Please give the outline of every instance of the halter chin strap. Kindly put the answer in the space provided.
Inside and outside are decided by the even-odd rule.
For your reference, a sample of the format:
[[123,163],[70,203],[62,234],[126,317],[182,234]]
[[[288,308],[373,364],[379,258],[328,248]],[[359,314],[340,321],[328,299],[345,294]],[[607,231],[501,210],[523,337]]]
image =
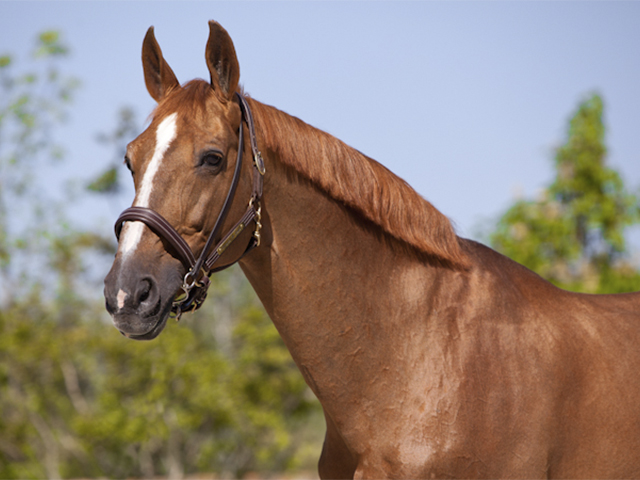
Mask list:
[[[125,221],[140,221],[146,224],[153,232],[170,246],[169,253],[181,260],[187,271],[183,281],[182,292],[175,297],[172,307],[172,315],[179,319],[182,313],[198,309],[205,300],[210,283],[209,276],[213,273],[227,268],[235,263],[260,244],[261,214],[261,202],[263,188],[264,162],[258,149],[253,118],[248,104],[243,96],[236,92],[240,107],[242,118],[239,130],[239,144],[236,164],[231,184],[221,211],[202,251],[197,259],[188,244],[169,222],[152,209],[134,206],[124,210],[115,223],[115,235],[119,237]],[[253,189],[246,211],[239,221],[212,247],[215,241],[220,235],[220,231],[233,201],[241,172],[244,145],[243,122],[247,124],[253,158]],[[241,256],[228,265],[214,267],[217,261],[238,236],[253,220],[255,229],[247,247]]]

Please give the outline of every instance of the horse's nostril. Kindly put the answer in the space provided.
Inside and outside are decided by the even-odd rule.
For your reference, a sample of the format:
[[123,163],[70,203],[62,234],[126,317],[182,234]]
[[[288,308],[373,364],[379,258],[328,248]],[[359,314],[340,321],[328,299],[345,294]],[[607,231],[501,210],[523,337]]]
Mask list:
[[149,279],[145,279],[141,281],[141,287],[139,291],[139,303],[143,303],[144,302],[149,298],[152,287],[152,283]]
[[148,299],[149,295],[149,291],[143,291],[140,297],[140,303],[141,303]]

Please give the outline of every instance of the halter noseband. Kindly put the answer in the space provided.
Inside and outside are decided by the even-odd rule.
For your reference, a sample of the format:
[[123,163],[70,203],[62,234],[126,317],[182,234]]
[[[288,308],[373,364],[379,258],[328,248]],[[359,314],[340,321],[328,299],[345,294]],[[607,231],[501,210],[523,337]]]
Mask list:
[[[261,215],[261,201],[263,185],[264,162],[258,149],[253,118],[248,104],[242,95],[236,93],[241,111],[241,121],[239,131],[239,142],[236,164],[231,184],[221,211],[202,251],[197,260],[188,244],[169,222],[152,209],[134,206],[124,210],[115,223],[115,235],[119,237],[125,221],[142,221],[159,237],[170,244],[175,254],[187,268],[182,287],[182,293],[175,296],[170,313],[179,319],[182,313],[198,309],[204,302],[210,282],[209,277],[212,273],[222,270],[236,263],[260,243]],[[244,149],[243,122],[248,126],[254,163],[253,167],[253,190],[246,211],[239,221],[226,233],[212,250],[212,246],[221,229],[232,203],[239,180]],[[223,253],[251,221],[255,221],[255,229],[247,247],[241,256],[228,265],[214,268],[215,264]]]

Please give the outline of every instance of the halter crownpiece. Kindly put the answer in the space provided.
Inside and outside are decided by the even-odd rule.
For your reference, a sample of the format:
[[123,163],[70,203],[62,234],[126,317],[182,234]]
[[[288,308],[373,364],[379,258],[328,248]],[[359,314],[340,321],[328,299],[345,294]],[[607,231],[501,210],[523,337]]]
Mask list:
[[[134,206],[124,210],[115,223],[115,235],[119,237],[125,221],[142,221],[159,237],[167,242],[172,248],[171,254],[179,259],[187,270],[180,293],[174,298],[171,313],[178,321],[183,312],[196,310],[204,303],[210,283],[209,276],[236,263],[254,248],[260,245],[261,213],[261,201],[263,190],[263,177],[265,170],[263,158],[257,146],[255,127],[251,111],[245,98],[236,92],[242,116],[239,131],[239,144],[236,164],[231,184],[221,211],[200,255],[197,259],[188,244],[169,222],[152,209]],[[232,203],[239,180],[242,164],[244,146],[243,121],[247,124],[253,159],[253,189],[246,211],[239,221],[224,235],[213,249],[212,246],[221,229]],[[230,264],[215,268],[215,264],[226,250],[238,236],[253,220],[255,224],[254,232],[245,251]]]

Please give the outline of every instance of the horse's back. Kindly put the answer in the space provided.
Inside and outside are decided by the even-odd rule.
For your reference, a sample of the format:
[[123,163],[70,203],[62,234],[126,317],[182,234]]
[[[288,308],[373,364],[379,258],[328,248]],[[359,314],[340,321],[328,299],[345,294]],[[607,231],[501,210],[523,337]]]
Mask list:
[[[510,435],[511,445],[504,444],[508,453],[503,464],[512,466],[509,475],[518,475],[517,465],[537,465],[536,475],[582,477],[640,477],[640,320],[640,293],[612,295],[588,295],[569,292],[557,288],[527,269],[492,251],[476,244],[478,297],[486,296],[485,314],[474,331],[475,352],[468,364],[467,373],[476,379],[469,382],[472,386],[465,393],[476,406],[476,413],[486,418],[474,424],[487,429],[499,423],[502,427],[501,435]],[[540,472],[541,465],[547,465],[547,472]],[[489,473],[499,476],[506,472],[494,471]]]
[[577,477],[640,478],[640,371],[640,293],[612,295],[568,295],[574,299],[572,319],[579,336],[570,330],[565,333],[565,342],[574,354],[573,358],[575,375],[569,379],[567,391],[571,393],[565,401],[567,420],[563,433],[567,446],[561,450],[567,474]]

